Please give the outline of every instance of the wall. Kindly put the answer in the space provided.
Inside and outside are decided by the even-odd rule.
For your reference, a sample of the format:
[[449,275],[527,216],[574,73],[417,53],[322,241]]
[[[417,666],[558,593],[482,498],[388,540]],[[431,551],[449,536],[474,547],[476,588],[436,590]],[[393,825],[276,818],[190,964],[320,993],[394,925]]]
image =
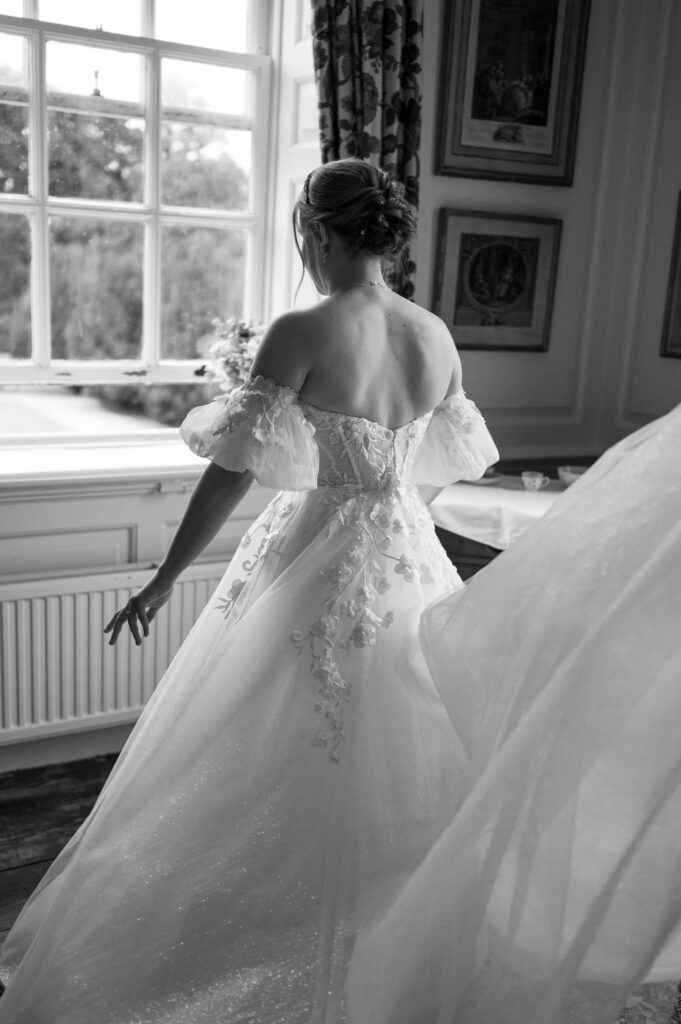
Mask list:
[[[152,629],[154,638],[137,651],[126,636],[113,652],[107,648],[101,630],[104,623],[70,622],[69,643],[61,644],[58,629],[55,643],[46,643],[43,630],[33,633],[25,616],[19,626],[15,612],[18,601],[26,613],[29,602],[21,596],[36,580],[53,595],[50,614],[59,616],[59,596],[63,593],[86,593],[88,580],[101,574],[133,575],[136,587],[151,574],[151,568],[161,560],[186,506],[188,496],[205,464],[177,443],[151,443],[117,450],[86,444],[69,452],[45,448],[40,454],[32,449],[0,452],[0,773],[41,764],[64,762],[120,749],[129,731],[133,713],[86,715],[65,710],[65,694],[50,697],[61,665],[67,677],[82,675],[83,694],[90,690],[89,671],[103,661],[110,676],[125,666],[125,675],[141,675],[145,694],[159,681],[161,671],[157,669],[160,615]],[[199,560],[218,579],[248,526],[273,495],[255,484]],[[12,720],[11,708],[35,701],[35,690],[42,687],[42,709],[31,708],[31,719],[39,719],[37,727],[22,732],[6,726]],[[16,630],[31,630],[28,640],[31,656],[28,670],[16,661]],[[174,609],[185,617],[183,588],[177,588]],[[64,653],[72,650],[87,651],[78,671],[73,656]],[[173,634],[171,641],[180,640],[176,619],[167,625]],[[44,713],[52,702],[62,711]]]
[[443,207],[562,218],[563,230],[550,343],[547,352],[462,352],[465,386],[484,411],[505,456],[551,453],[595,453],[681,401],[681,361],[658,356],[669,270],[677,196],[681,187],[681,136],[678,113],[681,104],[681,5],[675,0],[592,0],[573,187],[567,188],[445,177],[432,173],[440,78],[439,56],[445,0],[426,0],[424,35],[424,101],[417,301],[431,305],[438,210]]

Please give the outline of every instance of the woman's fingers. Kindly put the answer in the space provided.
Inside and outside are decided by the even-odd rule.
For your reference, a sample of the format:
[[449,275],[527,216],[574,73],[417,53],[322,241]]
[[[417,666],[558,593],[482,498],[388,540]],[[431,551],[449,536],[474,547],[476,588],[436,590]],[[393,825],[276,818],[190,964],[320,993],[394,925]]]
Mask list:
[[154,593],[148,584],[135,596],[130,599],[125,606],[117,611],[104,629],[104,633],[110,633],[109,645],[114,645],[127,623],[136,645],[142,645],[142,638],[149,635],[149,623],[153,620],[160,609],[169,599],[172,592],[172,587],[157,597],[152,597],[149,601],[145,596],[145,591]]
[[126,620],[126,613],[125,609],[118,610],[107,627],[105,632],[111,631],[111,635],[109,641],[109,645],[115,645],[122,628]]
[[120,610],[117,623],[116,624],[112,636],[114,644],[127,624],[129,625],[128,606]]
[[[137,619],[137,612],[132,600],[122,608],[118,610],[105,628],[104,633],[111,633],[109,641],[109,645],[115,645],[121,632],[127,623],[137,646],[142,642],[140,635]],[[148,635],[148,624],[144,636]]]
[[142,642],[138,626],[138,611],[132,599],[127,606],[126,615],[128,625],[137,646],[141,645]]

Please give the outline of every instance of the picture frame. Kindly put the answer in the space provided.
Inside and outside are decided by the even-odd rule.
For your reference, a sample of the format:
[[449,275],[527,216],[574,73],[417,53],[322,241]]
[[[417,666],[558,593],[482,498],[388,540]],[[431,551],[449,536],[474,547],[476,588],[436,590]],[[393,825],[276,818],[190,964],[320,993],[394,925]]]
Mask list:
[[659,354],[663,357],[672,358],[681,358],[681,191],[677,203],[674,237],[667,288],[662,334]]
[[459,349],[499,351],[525,351],[544,352],[548,349],[562,227],[560,219],[443,208],[439,212],[432,309],[448,324]]
[[439,125],[434,172],[438,174],[570,186],[573,178],[582,81],[591,0],[453,0],[444,6],[446,12],[441,51]]

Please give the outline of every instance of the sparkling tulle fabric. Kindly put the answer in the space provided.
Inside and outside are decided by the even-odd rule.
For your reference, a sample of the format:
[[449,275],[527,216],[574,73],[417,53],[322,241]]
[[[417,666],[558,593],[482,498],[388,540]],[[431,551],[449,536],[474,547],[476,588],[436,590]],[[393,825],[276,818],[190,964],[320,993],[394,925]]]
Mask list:
[[424,614],[421,638],[438,689],[465,754],[465,796],[446,829],[397,897],[393,893],[363,932],[356,949],[348,983],[353,1019],[364,1024],[604,1024],[613,1021],[670,1024],[675,985],[681,977],[681,622],[679,575],[681,560],[681,407],[608,451],[534,526],[465,587],[434,603]]
[[246,534],[224,577],[143,713],[90,817],[69,843],[23,911],[2,950],[2,976],[11,983],[0,1003],[1,1024],[341,1024],[349,1020],[343,991],[359,924],[410,876],[456,812],[464,792],[467,757],[427,669],[418,634],[419,615],[432,601],[462,584],[445,556],[412,478],[479,476],[498,455],[478,410],[461,392],[430,413],[393,431],[362,418],[317,409],[270,381],[258,379],[189,415],[181,431],[192,448],[227,469],[250,469],[263,484],[284,488]]

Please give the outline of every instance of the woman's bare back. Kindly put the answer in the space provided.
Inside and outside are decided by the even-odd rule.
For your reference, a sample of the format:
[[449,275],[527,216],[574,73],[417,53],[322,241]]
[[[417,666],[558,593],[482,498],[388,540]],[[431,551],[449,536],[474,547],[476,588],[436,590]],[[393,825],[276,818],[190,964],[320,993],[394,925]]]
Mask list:
[[378,286],[341,290],[315,307],[298,314],[309,354],[309,369],[300,390],[301,399],[319,407],[369,419],[394,429],[426,413],[459,385],[460,364],[451,335],[439,318],[388,290]]

